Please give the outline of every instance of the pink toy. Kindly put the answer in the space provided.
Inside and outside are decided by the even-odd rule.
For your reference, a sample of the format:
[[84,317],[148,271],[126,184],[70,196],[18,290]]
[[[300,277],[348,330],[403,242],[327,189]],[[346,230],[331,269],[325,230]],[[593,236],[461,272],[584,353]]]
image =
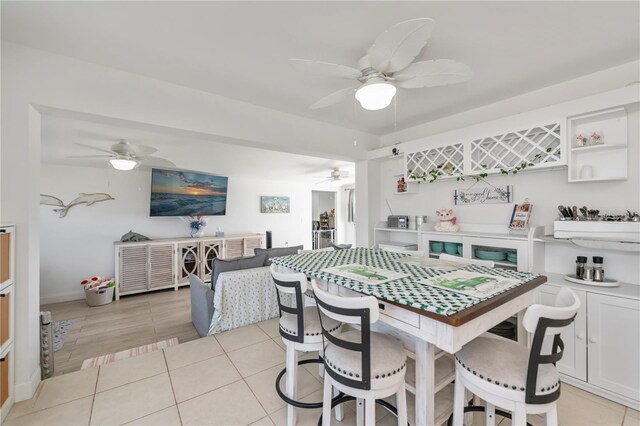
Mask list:
[[456,218],[453,214],[453,210],[444,208],[436,211],[436,215],[438,216],[440,222],[434,226],[434,230],[442,232],[456,232],[459,230],[459,226],[456,223]]

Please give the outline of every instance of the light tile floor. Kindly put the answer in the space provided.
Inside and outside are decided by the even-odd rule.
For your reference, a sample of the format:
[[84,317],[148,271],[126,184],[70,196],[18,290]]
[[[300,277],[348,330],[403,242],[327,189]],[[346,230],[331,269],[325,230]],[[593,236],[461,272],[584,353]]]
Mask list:
[[[284,366],[285,356],[277,330],[277,319],[196,340],[157,352],[51,378],[42,383],[33,399],[15,404],[5,421],[5,425],[114,425],[119,424],[156,425],[286,425],[286,407],[273,390],[275,377]],[[559,404],[559,421],[562,426],[611,425],[640,425],[640,416],[638,412],[570,386],[565,384]],[[299,398],[304,401],[321,401],[323,387],[314,364],[301,367],[298,385]],[[318,410],[298,410],[298,425],[316,425],[320,414]],[[380,408],[377,412],[377,425],[395,425],[395,417]],[[352,403],[345,408],[345,419],[338,424],[355,425],[355,411]],[[409,420],[413,424],[413,397],[408,394]],[[532,416],[529,420],[533,425],[543,424],[541,416]],[[510,420],[499,418],[501,426],[509,426]],[[475,424],[483,424],[481,416],[477,414]]]

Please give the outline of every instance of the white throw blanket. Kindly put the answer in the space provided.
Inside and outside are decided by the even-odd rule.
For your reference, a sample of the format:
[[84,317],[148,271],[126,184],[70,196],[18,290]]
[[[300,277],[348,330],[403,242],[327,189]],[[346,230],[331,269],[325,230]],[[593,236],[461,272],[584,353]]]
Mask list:
[[216,283],[214,297],[214,312],[209,330],[209,335],[260,322],[279,316],[279,311],[275,286],[268,266],[243,270],[226,272],[221,273]]

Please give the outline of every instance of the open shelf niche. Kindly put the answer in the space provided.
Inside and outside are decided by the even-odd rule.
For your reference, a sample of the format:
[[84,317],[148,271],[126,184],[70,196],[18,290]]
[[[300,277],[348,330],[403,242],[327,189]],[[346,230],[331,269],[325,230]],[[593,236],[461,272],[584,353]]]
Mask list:
[[[569,152],[568,182],[588,182],[618,180],[626,180],[628,164],[627,115],[625,107],[617,107],[568,118],[568,132],[567,132]],[[595,132],[601,136],[600,144],[592,144],[591,136]],[[586,144],[582,147],[576,138],[579,134],[587,138]]]

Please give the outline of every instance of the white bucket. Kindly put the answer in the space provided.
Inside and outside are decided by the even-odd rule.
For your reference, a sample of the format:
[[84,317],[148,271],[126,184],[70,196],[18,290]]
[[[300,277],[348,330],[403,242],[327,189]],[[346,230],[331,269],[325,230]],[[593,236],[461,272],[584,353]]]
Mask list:
[[100,290],[97,292],[89,291],[85,290],[86,299],[88,306],[99,306],[108,304],[112,302],[114,294],[115,287],[108,287],[108,288]]

